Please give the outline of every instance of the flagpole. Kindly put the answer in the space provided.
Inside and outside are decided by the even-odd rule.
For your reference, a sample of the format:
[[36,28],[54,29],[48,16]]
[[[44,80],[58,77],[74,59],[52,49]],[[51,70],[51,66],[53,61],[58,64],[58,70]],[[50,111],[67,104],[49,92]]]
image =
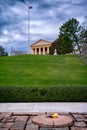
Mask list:
[[[32,6],[29,6],[28,9],[28,41],[29,47],[30,49],[30,11],[32,8]],[[30,51],[31,50],[29,50],[29,51]]]
[[29,50],[30,52],[30,35],[29,37],[30,33],[30,14],[29,10],[30,11],[28,6],[28,40]]

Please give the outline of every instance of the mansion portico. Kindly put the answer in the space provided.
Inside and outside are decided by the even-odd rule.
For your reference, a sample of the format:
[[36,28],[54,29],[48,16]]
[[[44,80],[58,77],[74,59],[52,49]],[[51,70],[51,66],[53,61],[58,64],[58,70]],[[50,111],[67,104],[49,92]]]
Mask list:
[[48,41],[40,39],[41,40],[39,40],[31,45],[31,54],[35,55],[39,54],[37,55],[45,55],[49,54],[49,49],[52,43]]

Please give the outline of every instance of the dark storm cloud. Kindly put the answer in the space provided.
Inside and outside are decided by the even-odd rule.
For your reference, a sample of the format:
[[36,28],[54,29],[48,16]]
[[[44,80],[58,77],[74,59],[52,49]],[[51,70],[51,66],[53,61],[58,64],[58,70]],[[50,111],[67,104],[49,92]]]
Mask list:
[[[11,47],[13,47],[17,49],[28,50],[29,43],[28,42],[28,24],[29,24],[30,43],[36,42],[34,41],[41,39],[45,39],[51,41],[55,40],[57,38],[59,30],[59,28],[64,22],[73,17],[80,21],[81,25],[85,20],[85,17],[83,16],[86,16],[87,1],[85,0],[0,0],[0,45],[2,45],[9,50],[10,50]],[[27,8],[30,6],[34,7],[30,10]],[[28,12],[29,14],[30,21],[28,22]]]

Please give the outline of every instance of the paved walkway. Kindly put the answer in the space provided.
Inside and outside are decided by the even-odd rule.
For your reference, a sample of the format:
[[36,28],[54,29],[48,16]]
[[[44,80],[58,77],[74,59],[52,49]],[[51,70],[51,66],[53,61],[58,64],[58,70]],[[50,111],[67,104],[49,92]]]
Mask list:
[[56,112],[54,111],[59,112],[78,112],[82,113],[87,112],[87,103],[78,103],[74,102],[72,103],[58,102],[48,103],[50,102],[46,103],[48,102],[44,103],[0,103],[0,112]]
[[[49,103],[0,103],[0,130],[87,130],[87,103],[78,103],[72,102],[74,103],[69,103],[57,102],[51,103],[47,102]],[[65,118],[63,122],[62,120],[60,123],[64,122],[63,124],[59,125],[59,122],[57,124],[57,120],[55,118],[55,124],[50,125],[50,123],[44,120],[45,123],[40,124],[32,121],[34,120],[32,119],[37,119],[36,116],[43,116],[41,115],[49,116],[55,112],[57,112],[60,117],[63,116],[63,117],[68,116],[70,118],[72,118],[72,123],[70,123],[66,125],[63,125],[65,124]],[[45,124],[47,125],[44,125]]]
[[52,113],[47,113],[47,112],[45,113],[0,113],[0,130],[87,130],[87,113],[82,114],[84,113],[59,113],[58,112],[59,116],[65,117],[66,115],[66,117],[71,119],[72,117],[72,123],[68,123],[67,125],[64,125],[66,121],[66,119],[64,119],[63,123],[64,123],[63,125],[61,121],[60,123],[61,125],[60,127],[58,122],[58,126],[56,120],[55,118],[55,123],[57,124],[51,125],[49,125],[49,122],[45,122],[45,126],[42,122],[42,124],[40,124],[33,122],[33,118],[34,120],[38,114],[40,116],[44,114],[44,116],[47,116]]

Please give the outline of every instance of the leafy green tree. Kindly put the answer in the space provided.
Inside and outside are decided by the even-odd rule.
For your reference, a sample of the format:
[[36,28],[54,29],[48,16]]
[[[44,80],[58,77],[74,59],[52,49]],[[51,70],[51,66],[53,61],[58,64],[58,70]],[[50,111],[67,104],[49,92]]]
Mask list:
[[52,44],[50,48],[50,50],[49,54],[51,55],[55,54],[54,53],[55,48],[57,50],[57,54],[61,54],[61,50],[62,52],[61,47],[61,41],[58,39],[56,39]]
[[77,19],[71,18],[73,19],[70,19],[66,22],[60,27],[59,37],[63,43],[65,47],[66,45],[65,44],[68,44],[70,47],[70,43],[73,47],[77,46],[79,53],[81,53],[80,43],[81,45],[80,40],[80,36],[82,32],[83,28],[84,27],[80,26],[79,21],[75,20]]
[[82,34],[81,37],[81,42],[83,43],[82,46],[82,53],[87,54],[87,29],[84,29]]
[[[53,55],[54,53],[55,48],[57,50],[57,54],[62,54],[71,53],[73,50],[73,48],[71,44],[71,40],[69,39],[67,38],[69,37],[65,37],[61,39],[60,38],[56,39],[52,44],[50,48],[50,53],[48,54]],[[67,40],[67,44],[65,40],[65,38]]]
[[[62,54],[71,53],[73,50],[73,48],[71,44],[71,40],[69,39],[68,38],[67,36],[61,39],[60,38],[55,40],[52,44],[50,48],[50,53],[49,54],[53,55],[54,53],[55,48],[57,50],[57,54]],[[67,45],[66,43],[67,40]],[[66,42],[65,40],[66,38]]]
[[0,47],[0,56],[8,56],[8,53],[4,51],[6,50],[1,46]]
[[67,36],[69,35],[64,35],[64,36],[60,38],[62,45],[61,43],[61,47],[62,51],[61,50],[62,54],[71,53],[73,51],[73,47],[71,43],[72,43],[72,40]]

